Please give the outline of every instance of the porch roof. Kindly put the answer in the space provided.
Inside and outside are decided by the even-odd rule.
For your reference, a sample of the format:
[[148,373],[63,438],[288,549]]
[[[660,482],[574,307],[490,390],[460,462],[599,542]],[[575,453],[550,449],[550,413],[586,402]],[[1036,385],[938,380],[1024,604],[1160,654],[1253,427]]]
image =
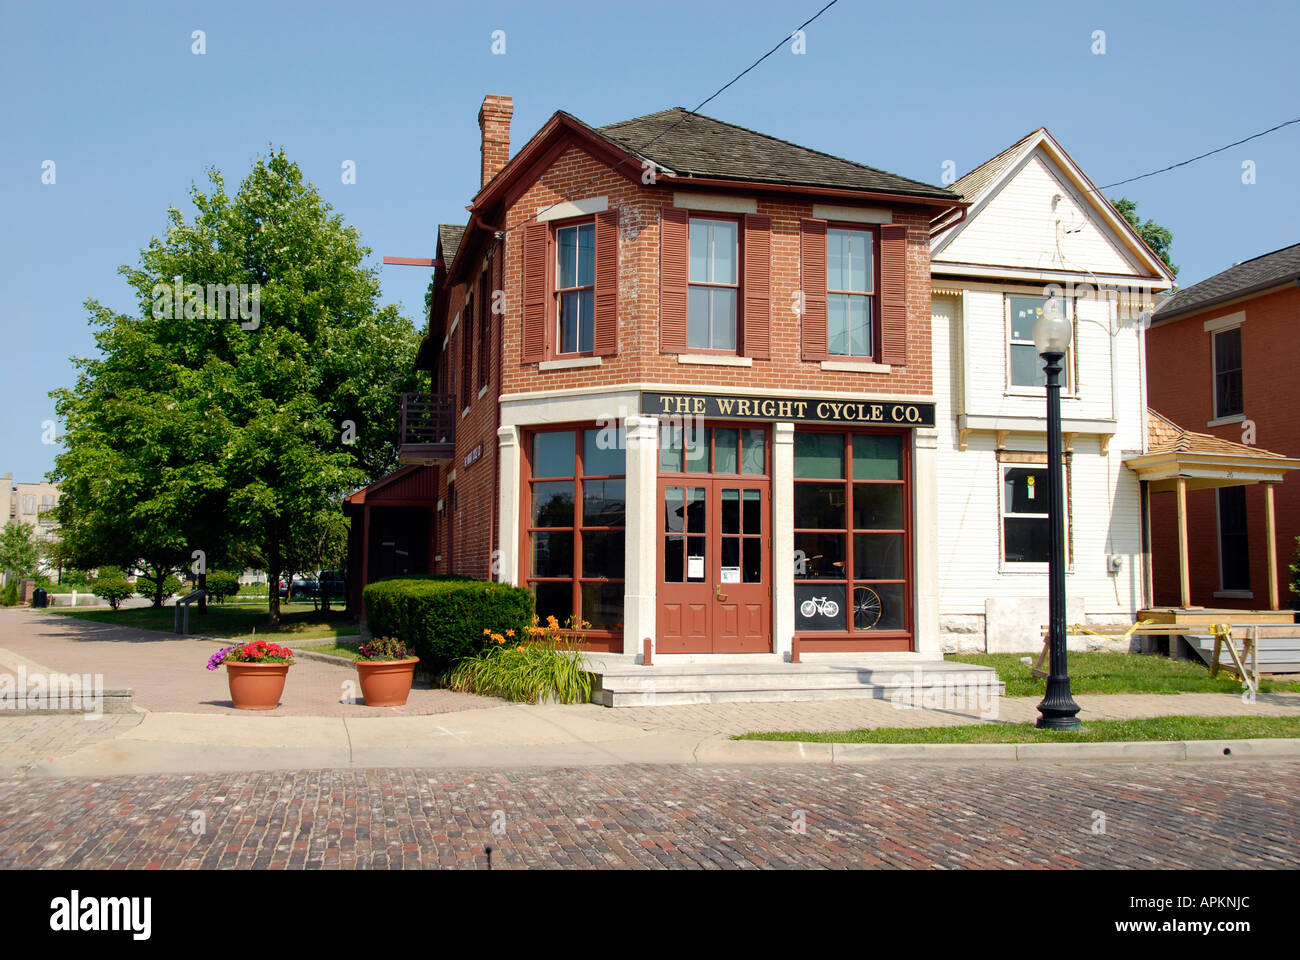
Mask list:
[[1287,471],[1300,469],[1300,460],[1254,446],[1227,440],[1208,434],[1187,430],[1149,408],[1147,414],[1147,452],[1124,459],[1125,465],[1136,472],[1141,480],[1148,481],[1151,492],[1173,491],[1181,478],[1188,490],[1245,485],[1262,482],[1282,482]]

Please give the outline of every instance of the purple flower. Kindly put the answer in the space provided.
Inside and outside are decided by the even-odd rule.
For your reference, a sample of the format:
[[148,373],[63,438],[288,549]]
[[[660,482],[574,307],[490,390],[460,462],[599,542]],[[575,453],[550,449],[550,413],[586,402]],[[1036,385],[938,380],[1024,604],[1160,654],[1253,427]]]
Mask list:
[[224,662],[227,657],[235,648],[231,646],[222,649],[213,655],[209,660],[207,666],[207,670],[215,670]]

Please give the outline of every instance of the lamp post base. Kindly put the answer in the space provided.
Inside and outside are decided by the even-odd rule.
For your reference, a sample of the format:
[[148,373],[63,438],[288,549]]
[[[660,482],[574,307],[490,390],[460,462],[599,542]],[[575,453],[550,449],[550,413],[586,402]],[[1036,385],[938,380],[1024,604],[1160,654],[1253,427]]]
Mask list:
[[1059,730],[1081,730],[1082,723],[1077,717],[1080,708],[1071,697],[1068,677],[1058,678],[1049,678],[1045,698],[1037,706],[1040,716],[1036,722],[1036,728]]

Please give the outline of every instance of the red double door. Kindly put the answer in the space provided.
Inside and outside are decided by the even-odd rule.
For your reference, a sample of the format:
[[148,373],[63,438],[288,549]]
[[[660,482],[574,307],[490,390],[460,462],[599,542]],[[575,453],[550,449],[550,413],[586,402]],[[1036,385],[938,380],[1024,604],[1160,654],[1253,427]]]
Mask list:
[[658,534],[659,572],[657,622],[657,650],[662,653],[743,653],[771,652],[770,483],[766,477],[713,477],[705,476],[660,477],[659,485]]

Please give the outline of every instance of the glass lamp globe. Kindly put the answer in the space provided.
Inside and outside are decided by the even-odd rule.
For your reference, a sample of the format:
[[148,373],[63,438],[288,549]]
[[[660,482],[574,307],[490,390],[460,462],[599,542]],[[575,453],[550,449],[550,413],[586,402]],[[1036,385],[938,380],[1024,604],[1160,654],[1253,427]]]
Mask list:
[[1072,324],[1065,318],[1060,299],[1052,295],[1044,304],[1041,316],[1034,322],[1032,333],[1036,350],[1042,357],[1050,354],[1063,355],[1068,348],[1072,337]]

